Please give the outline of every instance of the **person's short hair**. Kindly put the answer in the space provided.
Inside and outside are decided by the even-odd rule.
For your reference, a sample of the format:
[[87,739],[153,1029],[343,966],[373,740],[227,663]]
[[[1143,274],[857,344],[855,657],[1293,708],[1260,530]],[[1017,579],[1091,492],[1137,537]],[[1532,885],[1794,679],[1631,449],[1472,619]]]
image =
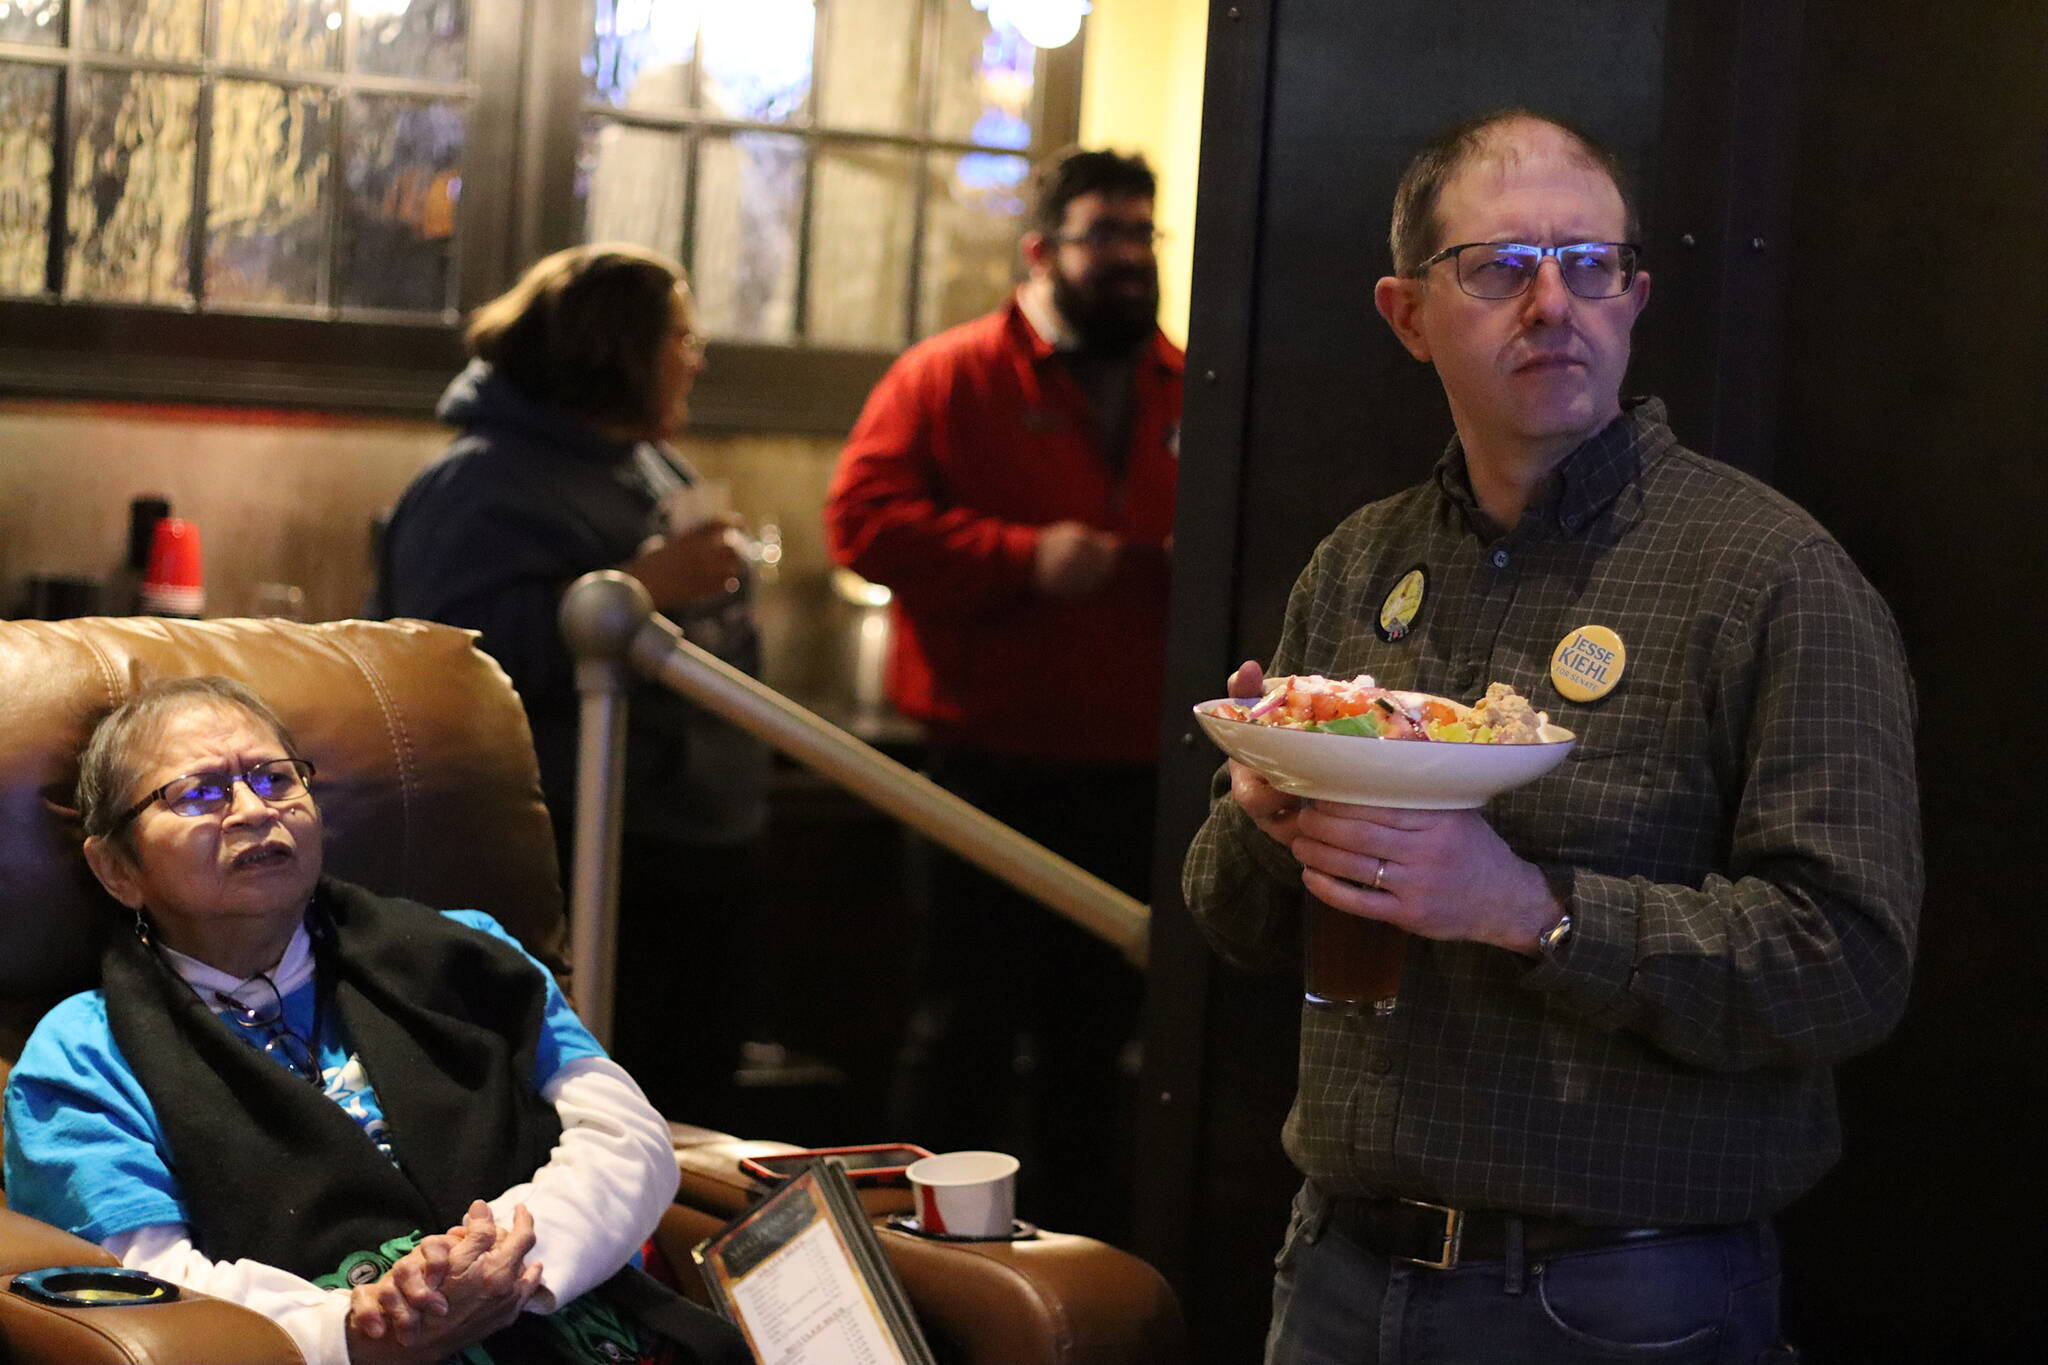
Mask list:
[[511,289],[473,311],[465,335],[471,355],[486,361],[526,397],[595,423],[639,428],[658,418],[657,363],[673,321],[671,297],[683,274],[680,265],[630,244],[598,244],[561,250],[534,263]]
[[1044,235],[1058,234],[1065,221],[1068,204],[1089,193],[1100,193],[1106,198],[1156,198],[1156,176],[1142,154],[1123,155],[1113,151],[1072,148],[1050,157],[1035,171],[1029,228]]
[[85,835],[100,839],[114,833],[116,844],[128,848],[134,825],[113,829],[127,805],[145,760],[140,750],[159,736],[169,720],[189,709],[211,707],[240,710],[272,730],[288,757],[300,757],[298,746],[277,714],[255,693],[239,681],[210,675],[161,680],[144,685],[136,694],[107,713],[97,723],[80,754],[76,801]]
[[1513,108],[1477,117],[1449,128],[1425,145],[1410,162],[1396,188],[1389,241],[1395,275],[1417,275],[1424,261],[1438,249],[1442,227],[1436,212],[1443,186],[1468,163],[1487,151],[1503,129],[1518,122],[1537,122],[1556,128],[1575,143],[1587,167],[1604,173],[1616,187],[1624,207],[1624,239],[1635,242],[1639,237],[1639,222],[1632,190],[1617,158],[1602,144],[1567,122],[1523,108]]

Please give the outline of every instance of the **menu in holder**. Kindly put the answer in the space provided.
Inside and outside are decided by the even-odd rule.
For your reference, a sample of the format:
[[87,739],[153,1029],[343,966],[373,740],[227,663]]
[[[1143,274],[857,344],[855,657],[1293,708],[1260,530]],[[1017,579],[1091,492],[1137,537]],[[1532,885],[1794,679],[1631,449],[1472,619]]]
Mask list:
[[692,1255],[718,1309],[741,1329],[760,1365],[934,1365],[933,1358],[850,1180],[837,1158],[824,1158],[692,1250]]

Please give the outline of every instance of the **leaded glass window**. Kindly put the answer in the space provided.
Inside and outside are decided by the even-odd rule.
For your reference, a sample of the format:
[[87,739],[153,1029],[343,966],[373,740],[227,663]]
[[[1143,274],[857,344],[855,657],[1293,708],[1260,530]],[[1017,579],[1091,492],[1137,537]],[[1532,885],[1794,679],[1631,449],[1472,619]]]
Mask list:
[[993,307],[1012,281],[1027,164],[1076,135],[1081,45],[1039,51],[988,16],[997,0],[0,0],[0,393],[426,412],[462,355],[459,320],[549,250],[581,240],[625,240],[653,246],[690,266],[704,324],[721,352],[692,399],[699,425],[842,431],[887,361],[910,340]]
[[1024,182],[1045,128],[1040,52],[969,0],[582,0],[588,42],[582,61],[583,130],[576,188],[583,240],[630,240],[678,257],[691,271],[702,329],[717,339],[883,352],[989,309],[1008,291],[1024,208]]
[[379,316],[451,319],[462,301],[458,246],[465,226],[462,193],[479,90],[469,72],[473,0],[0,0],[0,147],[20,152],[0,158],[0,295],[87,304],[154,305],[195,312],[256,312],[330,319]]

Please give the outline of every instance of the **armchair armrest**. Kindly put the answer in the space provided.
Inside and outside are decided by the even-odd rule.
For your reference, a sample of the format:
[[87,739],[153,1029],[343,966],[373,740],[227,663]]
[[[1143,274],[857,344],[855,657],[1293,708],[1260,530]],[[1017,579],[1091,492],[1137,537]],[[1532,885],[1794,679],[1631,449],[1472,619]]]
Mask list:
[[55,1265],[114,1265],[118,1263],[113,1255],[98,1245],[67,1233],[55,1227],[11,1210],[0,1204],[0,1274],[9,1278],[18,1273]]
[[269,1320],[238,1305],[183,1289],[176,1302],[149,1305],[66,1308],[40,1303],[11,1292],[14,1275],[53,1265],[113,1265],[116,1259],[99,1246],[5,1208],[0,1208],[0,1357],[14,1365],[146,1365],[173,1361],[180,1365],[300,1365],[302,1358],[289,1338]]
[[[1177,1297],[1156,1270],[1142,1259],[1095,1239],[1044,1231],[1033,1241],[980,1243],[938,1242],[883,1227],[876,1231],[939,1360],[949,1365],[1183,1365],[1187,1358],[1185,1327]],[[676,1137],[682,1187],[654,1238],[684,1293],[702,1303],[709,1300],[688,1251],[752,1203],[762,1188],[737,1168],[740,1157],[794,1150],[789,1144],[742,1140],[704,1130],[678,1130]],[[879,1223],[890,1213],[911,1210],[908,1191],[863,1189],[860,1194],[870,1216]]]
[[1188,1358],[1183,1320],[1176,1295],[1152,1266],[1134,1255],[1090,1238],[1045,1231],[1028,1242],[943,1243],[882,1226],[878,1235],[937,1356],[971,1365],[1030,1362],[1034,1365],[1184,1365]]

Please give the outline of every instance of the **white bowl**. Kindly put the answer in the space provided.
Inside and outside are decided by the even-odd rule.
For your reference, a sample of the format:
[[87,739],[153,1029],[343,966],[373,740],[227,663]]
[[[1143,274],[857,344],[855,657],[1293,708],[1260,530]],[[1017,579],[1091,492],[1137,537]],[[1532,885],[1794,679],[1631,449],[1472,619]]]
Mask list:
[[[1194,706],[1193,714],[1211,739],[1230,757],[1258,771],[1280,790],[1306,798],[1358,804],[1420,809],[1477,808],[1496,795],[1543,776],[1564,760],[1577,739],[1573,732],[1547,722],[1539,732],[1542,741],[1529,744],[1491,744],[1393,740],[1269,726],[1214,714],[1216,708],[1245,703],[1220,698]],[[1401,699],[1414,705],[1426,694],[1400,693]],[[1469,708],[1450,701],[1461,714]]]

